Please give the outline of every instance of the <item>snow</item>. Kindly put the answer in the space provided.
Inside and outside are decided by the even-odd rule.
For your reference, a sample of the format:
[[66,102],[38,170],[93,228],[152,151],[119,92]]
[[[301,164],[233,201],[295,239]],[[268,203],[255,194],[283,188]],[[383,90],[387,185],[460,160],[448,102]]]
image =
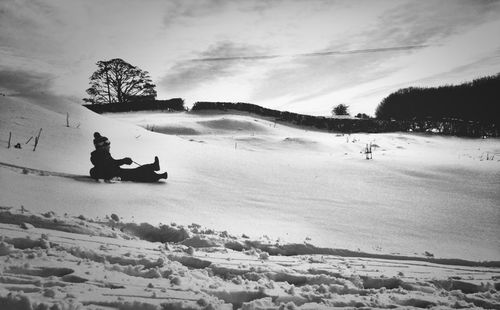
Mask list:
[[[244,113],[168,113],[146,112],[97,115],[77,105],[55,98],[39,101],[18,97],[1,96],[0,101],[0,223],[0,261],[0,308],[57,304],[60,309],[94,308],[155,309],[167,301],[169,309],[318,309],[332,307],[499,307],[497,262],[487,266],[455,259],[477,261],[500,261],[500,208],[500,139],[471,139],[402,133],[346,135],[307,130]],[[97,183],[87,178],[93,134],[96,130],[110,139],[114,158],[129,156],[138,163],[152,162],[154,156],[159,155],[161,168],[169,172],[169,179],[155,184],[117,183]],[[373,160],[366,160],[362,151],[367,143],[374,145]],[[35,152],[29,138],[38,134],[41,127],[42,132]],[[6,148],[10,131],[13,144],[21,143],[22,149]],[[120,222],[103,219],[117,213]],[[66,127],[66,113],[70,114],[70,126]]]
[[[22,229],[14,220],[43,219],[43,215],[17,209],[4,209],[1,215],[9,215],[9,220],[0,224],[3,240],[0,247],[7,250],[0,253],[0,305],[2,309],[137,309],[322,309],[349,307],[401,308],[423,308],[432,307],[438,309],[472,307],[496,308],[500,307],[500,295],[498,290],[499,267],[472,267],[440,265],[427,262],[390,260],[322,255],[268,256],[264,260],[256,253],[232,250],[220,245],[197,248],[193,253],[184,245],[177,243],[162,244],[139,240],[135,236],[113,228],[116,222],[110,220],[99,222],[54,214],[52,219],[68,225],[62,226],[54,222],[54,227]],[[208,234],[196,233],[196,227],[190,227],[190,239],[210,238],[220,244],[226,239],[221,232],[213,231]],[[94,231],[91,235],[82,233],[78,226],[88,227]],[[41,247],[35,242],[48,241],[49,247]],[[71,227],[72,232],[60,229]],[[234,238],[238,242],[243,242],[242,238]]]
[[[2,162],[41,170],[87,175],[90,167],[89,154],[92,149],[92,133],[97,130],[111,140],[112,154],[118,158],[129,156],[139,163],[150,163],[157,154],[170,177],[167,182],[152,185],[125,183],[115,186],[84,182],[70,182],[64,178],[41,176],[35,174],[21,175],[16,171],[2,168],[2,204],[10,206],[24,205],[28,209],[85,215],[93,217],[116,213],[130,221],[157,223],[177,222],[186,225],[194,223],[239,235],[244,233],[255,239],[265,234],[271,239],[300,243],[305,241],[324,247],[412,255],[429,252],[438,257],[456,257],[477,260],[497,260],[500,254],[499,237],[500,155],[491,160],[481,160],[486,155],[500,152],[499,139],[469,139],[408,134],[373,134],[339,135],[293,128],[264,119],[242,114],[136,113],[98,116],[80,107],[69,106],[72,127],[66,127],[66,109],[57,113],[40,105],[16,98],[2,97],[2,143],[10,130],[17,141],[25,141],[43,127],[39,145],[34,153],[28,144],[22,150],[1,148]],[[168,135],[149,132],[133,124],[158,128],[176,127],[175,133],[197,131],[197,135]],[[360,152],[369,141],[377,145],[373,160],[367,161]]]

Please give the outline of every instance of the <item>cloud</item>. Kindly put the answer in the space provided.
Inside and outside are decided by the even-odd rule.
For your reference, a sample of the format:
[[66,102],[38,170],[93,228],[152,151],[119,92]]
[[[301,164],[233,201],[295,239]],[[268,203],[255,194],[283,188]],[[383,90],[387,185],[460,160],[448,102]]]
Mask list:
[[353,87],[390,74],[398,69],[386,65],[392,59],[411,54],[427,47],[423,46],[405,46],[385,48],[375,48],[340,51],[325,51],[303,54],[304,57],[295,57],[289,66],[281,68],[273,68],[267,72],[263,82],[256,85],[252,93],[252,100],[257,102],[262,101],[269,101],[275,98],[288,97],[289,107],[300,105],[302,101],[321,97],[344,89]]
[[[241,58],[230,56],[233,55],[253,55],[265,52],[263,48],[255,46],[240,44],[228,41],[223,41],[212,45],[203,52],[199,53],[196,61],[190,60],[186,60],[178,62],[169,69],[169,73],[162,78],[158,85],[168,90],[187,90],[195,88],[202,84],[212,82],[218,79],[235,75],[245,68],[245,65]],[[223,61],[198,61],[201,59],[214,59],[216,58],[226,59]],[[243,58],[246,56],[238,56]]]
[[[271,9],[279,6],[288,4],[295,1],[287,0],[268,0],[264,1],[256,0],[205,0],[201,1],[193,0],[171,0],[166,3],[167,5],[163,19],[163,23],[165,27],[168,27],[179,23],[183,24],[188,22],[188,20],[202,18],[213,15],[224,15],[233,12],[256,13],[261,14]],[[223,16],[221,22],[225,21]]]
[[24,53],[29,53],[22,49],[34,50],[39,53],[48,53],[56,51],[58,46],[53,39],[52,33],[47,30],[53,30],[62,29],[63,25],[54,8],[40,1],[20,1],[4,0],[0,2],[0,27],[2,30],[0,33],[0,40],[3,46],[14,46]]
[[[352,62],[354,66],[360,67],[360,63],[365,62],[366,57],[361,54],[379,54],[401,52],[423,48],[425,46],[407,46],[372,48],[368,49],[336,51],[330,50],[296,54],[269,54],[266,48],[251,45],[239,44],[228,41],[223,41],[215,44],[198,54],[198,57],[178,62],[169,69],[169,73],[161,79],[159,86],[169,91],[187,91],[218,80],[244,74],[245,69],[273,66],[268,62],[261,61],[286,58],[282,68],[264,75],[262,85],[268,85],[258,89],[260,94],[266,96],[276,93],[286,92],[294,85],[309,83],[314,83],[316,78],[322,78],[329,72],[325,72],[326,64],[341,66],[347,71],[347,63]],[[345,57],[341,59],[322,60],[321,58],[347,55],[358,56],[346,61]],[[299,77],[295,73],[297,66],[304,68]],[[288,80],[285,86],[275,85]],[[321,94],[327,90],[320,90]],[[386,58],[389,56],[376,56]],[[253,98],[259,100],[260,96]]]
[[225,61],[242,60],[259,60],[272,59],[286,57],[296,57],[327,56],[344,55],[355,54],[378,53],[385,52],[402,51],[409,50],[418,49],[426,47],[426,45],[417,45],[415,46],[409,46],[387,47],[374,48],[353,50],[337,51],[321,51],[308,53],[288,54],[280,54],[260,55],[238,56],[239,55],[231,56],[225,56],[215,55],[214,57],[200,58],[190,59],[190,61],[199,62]]
[[0,69],[0,88],[2,92],[10,96],[34,97],[45,96],[51,93],[50,89],[54,78],[51,74],[43,73],[30,72],[19,70]]
[[[151,1],[147,5],[134,1],[107,1],[98,7],[87,1],[0,0],[0,55],[3,73],[8,69],[13,78],[23,70],[26,74],[24,83],[41,89],[45,87],[61,93],[85,96],[84,91],[97,60],[119,57],[150,71],[157,85],[160,96],[198,97],[202,99],[211,93],[214,97],[230,92],[238,100],[258,103],[271,102],[276,98],[286,98],[286,102],[298,107],[303,99],[314,98],[320,101],[370,83],[388,85],[434,76],[481,57],[488,57],[486,44],[463,44],[448,53],[448,45],[452,37],[460,36],[500,16],[500,1],[441,0],[437,1],[393,0],[367,1],[303,0],[185,0]],[[469,74],[489,72],[485,63],[481,68],[468,67]],[[45,76],[35,73],[29,74],[32,70],[51,73]],[[53,85],[42,85],[45,80],[54,80]],[[27,89],[23,89],[22,93],[34,93]],[[441,82],[448,83],[447,74]],[[430,52],[442,48],[442,53]],[[477,54],[481,50],[486,51],[483,55]],[[491,34],[491,41],[498,40]]]
[[379,17],[377,24],[372,28],[360,33],[354,40],[368,42],[375,41],[382,45],[392,44],[399,45],[422,45],[429,44],[433,45],[438,44],[445,38],[464,31],[469,28],[487,22],[488,20],[497,19],[500,8],[500,1],[419,1],[403,2],[398,6],[387,11]]
[[35,103],[55,112],[64,111],[68,109],[68,104],[78,105],[82,104],[81,99],[67,94],[61,95],[54,92],[53,88],[55,77],[54,75],[48,73],[32,72],[21,70],[15,70],[5,69],[0,67],[0,93],[13,97],[21,97],[31,100]]
[[[306,56],[336,56],[334,57],[299,57],[293,60],[293,66],[286,68],[272,68],[265,77],[265,81],[256,86],[253,92],[251,101],[272,104],[273,100],[282,109],[307,111],[316,97],[319,105],[331,106],[333,100],[345,100],[354,96],[362,97],[364,84],[369,85],[378,80],[385,80],[385,89],[393,89],[389,78],[394,75],[401,78],[391,83],[407,83],[415,79],[410,76],[405,76],[397,73],[405,71],[404,65],[413,57],[439,46],[444,50],[448,38],[460,35],[470,29],[474,29],[498,17],[500,1],[411,2],[407,1],[382,12],[370,27],[358,28],[339,38],[335,38],[323,52],[303,54]],[[433,66],[434,59],[428,59],[426,66]],[[453,54],[462,53],[462,50],[449,50]],[[353,49],[345,50],[346,45]],[[485,32],[486,37],[493,34]],[[358,94],[353,91],[359,88]],[[396,48],[384,48],[392,46]]]
[[229,2],[225,0],[212,0],[196,1],[176,0],[172,0],[167,2],[166,12],[163,18],[163,22],[166,27],[179,22],[184,19],[189,18],[195,18],[204,16],[223,11],[227,6]]

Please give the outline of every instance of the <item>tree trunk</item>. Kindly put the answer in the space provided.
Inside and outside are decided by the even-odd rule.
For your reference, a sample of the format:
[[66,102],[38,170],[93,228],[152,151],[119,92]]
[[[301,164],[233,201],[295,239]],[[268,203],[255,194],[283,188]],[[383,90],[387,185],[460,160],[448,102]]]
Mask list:
[[106,67],[106,81],[108,96],[108,103],[110,104],[112,103],[111,99],[110,84],[109,73]]

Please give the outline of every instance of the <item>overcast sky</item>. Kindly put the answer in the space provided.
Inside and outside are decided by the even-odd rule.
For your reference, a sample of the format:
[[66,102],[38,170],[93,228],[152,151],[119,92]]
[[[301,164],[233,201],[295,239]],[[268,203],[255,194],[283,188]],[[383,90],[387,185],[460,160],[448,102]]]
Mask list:
[[157,87],[159,100],[182,96],[188,104],[201,100],[248,102],[278,109],[318,115],[329,115],[332,107],[340,103],[350,105],[352,113],[364,112],[372,115],[379,102],[393,91],[406,86],[430,86],[457,83],[500,72],[500,1],[484,0],[381,1],[375,0],[292,0],[242,1],[216,0],[113,1],[81,0],[0,0],[0,91],[13,94],[53,92],[80,100],[85,95],[89,77],[96,68],[96,61],[120,58],[149,72]]

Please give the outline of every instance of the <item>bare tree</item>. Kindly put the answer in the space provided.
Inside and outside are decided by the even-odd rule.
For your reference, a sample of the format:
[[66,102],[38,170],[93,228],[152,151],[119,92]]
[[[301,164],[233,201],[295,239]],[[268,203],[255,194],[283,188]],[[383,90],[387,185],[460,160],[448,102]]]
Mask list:
[[98,69],[94,72],[90,78],[90,87],[86,91],[90,98],[85,98],[84,101],[94,104],[123,103],[127,103],[139,97],[143,97],[156,98],[157,93],[148,72],[140,69],[119,58],[115,58],[107,61],[101,61],[97,62]]

